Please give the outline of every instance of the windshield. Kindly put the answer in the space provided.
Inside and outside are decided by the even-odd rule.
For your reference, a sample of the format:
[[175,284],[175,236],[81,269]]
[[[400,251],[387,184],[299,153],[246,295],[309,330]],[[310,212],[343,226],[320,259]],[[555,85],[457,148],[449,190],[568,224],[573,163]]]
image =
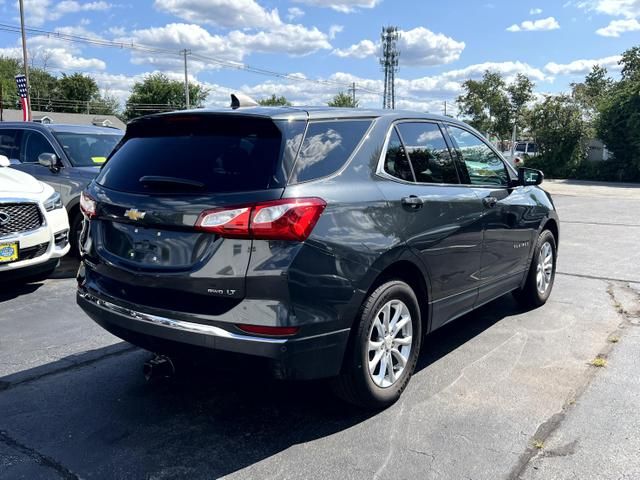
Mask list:
[[92,166],[99,166],[103,164],[113,149],[123,136],[119,133],[106,133],[104,134],[90,133],[54,132],[55,136],[64,149],[66,154],[73,166],[79,167]]

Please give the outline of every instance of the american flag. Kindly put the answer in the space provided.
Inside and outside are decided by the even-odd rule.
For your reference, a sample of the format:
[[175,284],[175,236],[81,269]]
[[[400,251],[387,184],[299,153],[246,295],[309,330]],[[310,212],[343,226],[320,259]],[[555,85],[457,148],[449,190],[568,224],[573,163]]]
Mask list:
[[30,107],[28,97],[27,85],[27,81],[25,75],[21,74],[15,76],[17,86],[23,113],[23,121],[30,121]]

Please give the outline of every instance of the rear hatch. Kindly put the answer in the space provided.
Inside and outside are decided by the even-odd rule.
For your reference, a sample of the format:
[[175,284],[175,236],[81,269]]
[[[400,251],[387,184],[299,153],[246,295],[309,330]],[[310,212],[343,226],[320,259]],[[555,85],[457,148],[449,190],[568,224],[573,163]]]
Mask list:
[[95,216],[91,222],[90,247],[87,253],[96,287],[111,296],[151,307],[202,314],[218,315],[238,303],[245,296],[245,277],[251,256],[252,240],[248,238],[225,238],[195,226],[201,214],[206,211],[276,200],[281,197],[304,132],[306,121],[277,121],[269,118],[234,114],[185,113],[147,117],[130,124],[125,137],[104,166],[88,193],[96,202]]

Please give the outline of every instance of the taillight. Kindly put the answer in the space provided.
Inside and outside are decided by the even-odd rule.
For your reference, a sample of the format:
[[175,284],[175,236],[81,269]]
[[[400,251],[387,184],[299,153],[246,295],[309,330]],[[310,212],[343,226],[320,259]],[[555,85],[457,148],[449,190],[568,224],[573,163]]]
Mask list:
[[290,336],[294,335],[299,331],[299,327],[277,327],[254,325],[239,324],[238,328],[247,333],[257,334],[261,335],[278,336]]
[[92,218],[96,216],[96,201],[83,191],[80,196],[80,202],[79,202],[81,210],[87,218]]
[[210,210],[202,212],[196,223],[197,228],[214,233],[227,238],[249,238],[271,240],[282,240],[303,241],[307,239],[325,208],[327,202],[318,198],[300,198],[298,199],[284,199],[243,206]]
[[202,212],[196,224],[197,227],[224,237],[241,238],[247,238],[249,235],[249,224],[251,211],[251,207],[242,207],[240,208],[211,210]]

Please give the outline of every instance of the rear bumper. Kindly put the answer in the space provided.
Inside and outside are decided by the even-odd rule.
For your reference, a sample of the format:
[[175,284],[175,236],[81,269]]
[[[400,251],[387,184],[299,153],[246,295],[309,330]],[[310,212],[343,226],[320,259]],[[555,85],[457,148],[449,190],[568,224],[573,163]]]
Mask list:
[[115,335],[129,342],[149,350],[170,355],[174,353],[187,354],[203,349],[230,352],[268,359],[274,377],[286,379],[311,379],[329,377],[339,374],[349,335],[349,329],[333,331],[308,337],[274,338],[239,334],[214,325],[192,322],[138,311],[99,297],[80,288],[77,294],[77,301],[80,307],[97,323]]

